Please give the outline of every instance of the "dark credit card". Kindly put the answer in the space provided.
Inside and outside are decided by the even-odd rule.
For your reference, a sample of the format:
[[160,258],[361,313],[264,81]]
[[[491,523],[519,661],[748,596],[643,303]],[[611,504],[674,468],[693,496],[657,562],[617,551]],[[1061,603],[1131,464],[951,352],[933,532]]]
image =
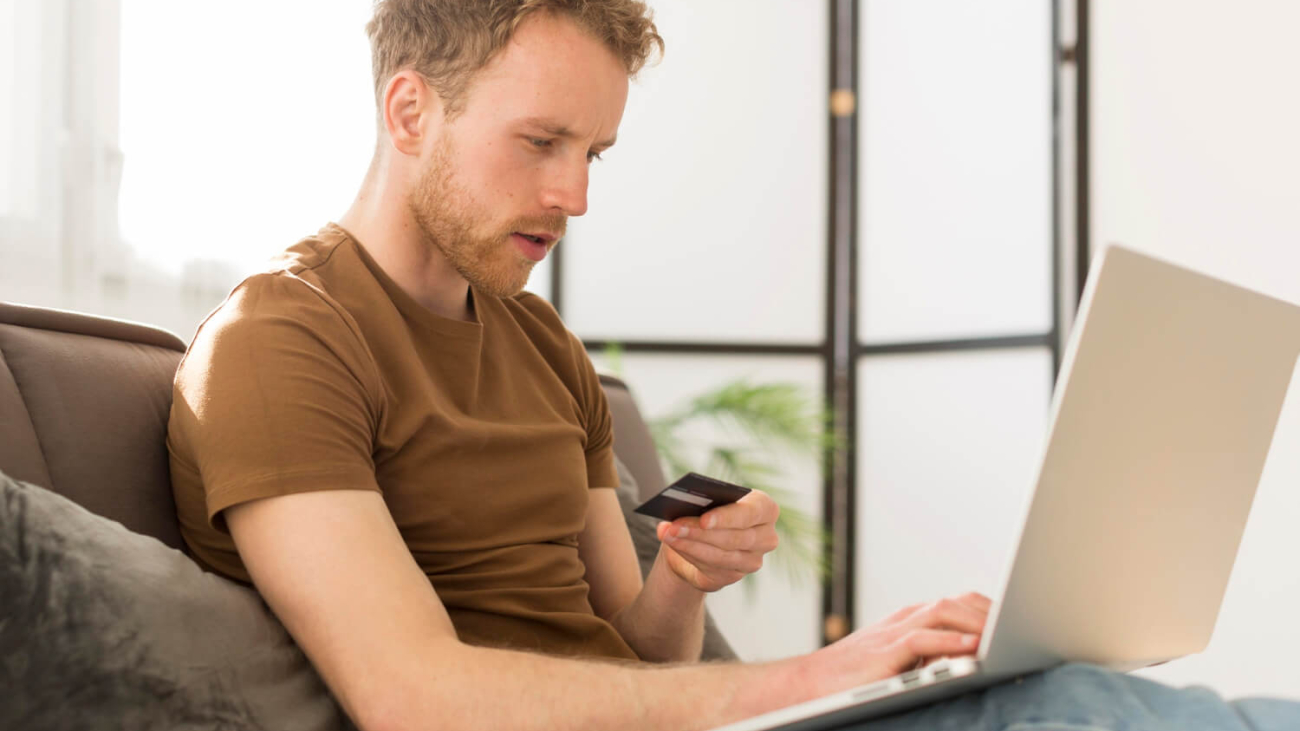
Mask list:
[[748,493],[751,489],[691,472],[675,482],[637,508],[635,512],[666,521],[671,521],[684,517],[697,517],[714,508],[735,502]]

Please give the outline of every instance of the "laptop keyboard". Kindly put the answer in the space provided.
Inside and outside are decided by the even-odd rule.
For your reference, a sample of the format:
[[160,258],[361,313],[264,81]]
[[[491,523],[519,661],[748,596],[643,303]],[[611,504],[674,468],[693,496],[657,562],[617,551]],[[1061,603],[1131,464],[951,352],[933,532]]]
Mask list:
[[941,682],[956,677],[968,675],[974,670],[972,661],[968,658],[963,658],[956,661],[945,659],[940,659],[926,666],[891,677],[861,688],[853,692],[852,698],[854,702],[864,702],[895,693]]

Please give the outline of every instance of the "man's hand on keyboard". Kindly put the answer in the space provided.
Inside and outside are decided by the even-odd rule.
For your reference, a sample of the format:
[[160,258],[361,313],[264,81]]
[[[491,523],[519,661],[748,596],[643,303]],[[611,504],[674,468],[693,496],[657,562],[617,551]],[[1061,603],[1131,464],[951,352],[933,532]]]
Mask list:
[[992,603],[990,599],[978,593],[970,593],[928,604],[913,605],[900,610],[874,625],[859,630],[839,641],[802,658],[801,676],[808,685],[806,690],[813,698],[890,677],[942,657],[971,656],[977,651]]

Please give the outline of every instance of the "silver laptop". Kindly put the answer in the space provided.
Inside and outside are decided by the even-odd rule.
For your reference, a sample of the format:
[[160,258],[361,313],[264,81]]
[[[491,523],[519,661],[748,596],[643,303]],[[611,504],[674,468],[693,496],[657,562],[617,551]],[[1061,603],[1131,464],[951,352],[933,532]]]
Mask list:
[[1114,245],[1094,259],[1052,403],[1049,433],[1036,485],[1000,601],[996,601],[976,657],[937,661],[922,669],[729,725],[724,731],[775,729],[811,731],[901,711],[1075,660],[1127,671],[1201,651],[1209,641],[1300,349],[1300,307]]

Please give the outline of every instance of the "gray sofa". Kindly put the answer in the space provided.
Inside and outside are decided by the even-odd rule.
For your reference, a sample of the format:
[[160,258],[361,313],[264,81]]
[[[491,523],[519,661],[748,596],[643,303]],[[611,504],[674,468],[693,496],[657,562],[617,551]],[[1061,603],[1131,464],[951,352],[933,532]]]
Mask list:
[[[0,574],[10,601],[22,601],[0,625],[0,696],[20,700],[0,710],[0,727],[75,728],[101,708],[103,727],[216,728],[274,727],[291,718],[286,728],[336,728],[347,725],[325,695],[326,710],[298,712],[292,704],[322,701],[319,680],[298,678],[273,700],[255,699],[210,724],[182,702],[164,718],[151,719],[147,708],[172,697],[177,688],[151,681],[125,691],[117,688],[81,694],[59,683],[96,684],[58,677],[62,650],[51,639],[86,633],[96,650],[81,649],[78,666],[100,663],[99,656],[148,645],[152,660],[135,659],[136,665],[174,661],[157,657],[192,656],[201,651],[189,646],[209,635],[222,658],[203,670],[207,707],[221,706],[221,695],[256,694],[260,676],[251,655],[228,655],[232,643],[284,645],[274,667],[305,666],[300,655],[279,629],[251,590],[200,570],[185,558],[170,487],[165,437],[173,375],[186,346],[176,335],[148,326],[63,311],[0,303],[0,473],[6,474],[3,524],[7,561]],[[651,523],[629,512],[637,500],[661,490],[665,483],[648,430],[625,383],[602,377],[614,420],[615,446],[625,481],[620,493],[645,571],[658,548]],[[734,654],[710,619],[704,659],[734,659]],[[226,615],[246,616],[238,639],[222,638]],[[49,705],[69,696],[84,714],[59,716]],[[132,630],[114,633],[115,617],[135,613],[141,616]],[[78,671],[102,678],[135,672],[116,666]],[[152,565],[127,581],[117,575],[137,564]],[[62,559],[75,552],[87,553],[70,569]],[[46,575],[54,571],[76,571],[76,581]],[[141,707],[140,716],[122,719],[122,708]],[[11,619],[31,624],[19,633]],[[117,644],[101,649],[108,636]],[[258,702],[275,710],[259,711]]]

